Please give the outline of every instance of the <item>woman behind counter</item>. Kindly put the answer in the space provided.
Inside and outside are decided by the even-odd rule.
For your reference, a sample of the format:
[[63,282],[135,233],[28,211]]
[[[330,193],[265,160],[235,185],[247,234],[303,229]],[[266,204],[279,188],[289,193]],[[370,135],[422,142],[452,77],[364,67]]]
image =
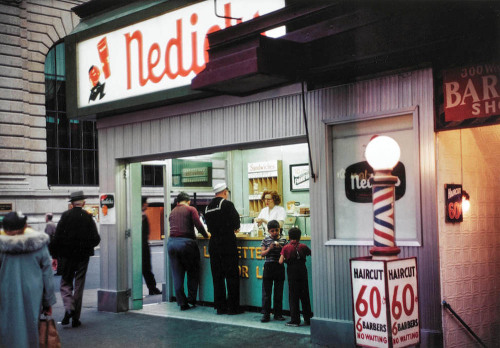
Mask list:
[[278,205],[281,203],[281,199],[279,195],[276,191],[264,191],[261,198],[265,203],[266,207],[262,209],[255,221],[260,226],[263,222],[265,227],[269,221],[274,220],[278,221],[281,227],[282,227],[286,218],[286,212],[284,208]]
[[[184,192],[180,192],[176,199],[177,204],[169,216],[170,230],[170,235],[167,244],[168,253],[171,264],[172,270],[177,304],[179,305],[181,310],[186,310],[191,308],[189,304],[195,305],[197,296],[199,282],[200,256],[194,228],[196,226],[197,230],[206,238],[209,236],[200,220],[196,209],[190,206],[190,198],[188,194]],[[186,297],[184,289],[184,277],[187,272],[187,278],[188,296]]]

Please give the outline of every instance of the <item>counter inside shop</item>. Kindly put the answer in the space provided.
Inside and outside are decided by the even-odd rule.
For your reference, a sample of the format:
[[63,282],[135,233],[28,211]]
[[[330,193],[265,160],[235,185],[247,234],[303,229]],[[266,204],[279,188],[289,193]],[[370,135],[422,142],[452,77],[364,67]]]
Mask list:
[[[237,233],[237,244],[239,256],[240,290],[240,305],[245,308],[253,310],[259,310],[262,306],[262,277],[265,258],[261,256],[261,243],[264,237],[251,237],[241,233]],[[209,248],[208,246],[209,240],[200,236],[197,239],[200,252],[200,281],[198,297],[199,302],[213,304],[214,300],[212,276],[211,274]],[[283,301],[283,310],[289,311],[288,294],[288,283],[286,278],[284,286]],[[311,307],[312,301],[311,257],[307,256],[306,265],[308,270],[309,284],[309,290],[311,298]],[[311,248],[311,240],[310,236],[302,236],[301,242]],[[288,236],[284,236],[288,240]]]

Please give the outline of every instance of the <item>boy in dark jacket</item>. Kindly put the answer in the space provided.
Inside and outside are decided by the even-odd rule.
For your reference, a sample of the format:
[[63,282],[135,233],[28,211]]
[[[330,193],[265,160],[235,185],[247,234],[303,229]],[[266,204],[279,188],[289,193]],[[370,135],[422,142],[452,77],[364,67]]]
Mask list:
[[[279,222],[275,220],[270,220],[267,226],[270,235],[265,237],[261,244],[261,254],[265,259],[263,278],[263,289],[262,293],[263,297],[263,315],[261,322],[270,322],[271,302],[272,295],[274,299],[274,319],[281,321],[285,320],[282,314],[283,290],[285,278],[285,270],[283,265],[279,263],[280,253],[287,240],[281,237],[281,230]],[[274,295],[273,292],[273,282],[274,284]]]
[[289,303],[291,320],[285,324],[288,326],[300,326],[300,314],[299,299],[302,304],[302,308],[305,325],[310,325],[310,318],[313,316],[311,311],[310,300],[308,285],[308,275],[306,265],[306,256],[311,255],[311,250],[304,244],[300,243],[301,231],[297,228],[291,228],[288,233],[290,242],[282,248],[279,264],[287,263],[287,272],[289,287]]

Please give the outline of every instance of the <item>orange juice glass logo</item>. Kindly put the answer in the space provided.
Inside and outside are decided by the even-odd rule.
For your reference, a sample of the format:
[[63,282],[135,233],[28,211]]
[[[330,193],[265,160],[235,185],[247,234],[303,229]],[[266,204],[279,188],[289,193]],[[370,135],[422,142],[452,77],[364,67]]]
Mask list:
[[110,74],[111,74],[110,70],[109,57],[109,52],[106,37],[104,37],[98,42],[97,47],[98,51],[100,60],[101,60],[102,66],[102,70],[106,79],[109,78]]
[[103,216],[107,216],[108,212],[108,207],[107,205],[103,205],[102,208]]

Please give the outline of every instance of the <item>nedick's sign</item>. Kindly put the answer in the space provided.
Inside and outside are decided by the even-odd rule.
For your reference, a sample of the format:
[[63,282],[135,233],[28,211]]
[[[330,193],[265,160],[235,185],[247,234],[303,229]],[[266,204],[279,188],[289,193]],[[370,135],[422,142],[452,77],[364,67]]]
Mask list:
[[[78,108],[90,106],[188,85],[196,74],[203,70],[208,60],[207,50],[208,46],[207,34],[237,24],[238,20],[226,18],[220,18],[215,15],[213,1],[204,1],[197,4],[178,9],[138,23],[77,43],[77,72]],[[243,21],[248,20],[284,7],[284,0],[262,1],[227,0],[217,2],[218,11],[226,17],[241,17]],[[283,34],[285,29],[281,29],[275,36]]]
[[483,118],[498,115],[500,115],[500,64],[496,63],[482,64],[472,65],[444,71],[443,79],[444,99],[445,122],[458,121],[474,118]]

